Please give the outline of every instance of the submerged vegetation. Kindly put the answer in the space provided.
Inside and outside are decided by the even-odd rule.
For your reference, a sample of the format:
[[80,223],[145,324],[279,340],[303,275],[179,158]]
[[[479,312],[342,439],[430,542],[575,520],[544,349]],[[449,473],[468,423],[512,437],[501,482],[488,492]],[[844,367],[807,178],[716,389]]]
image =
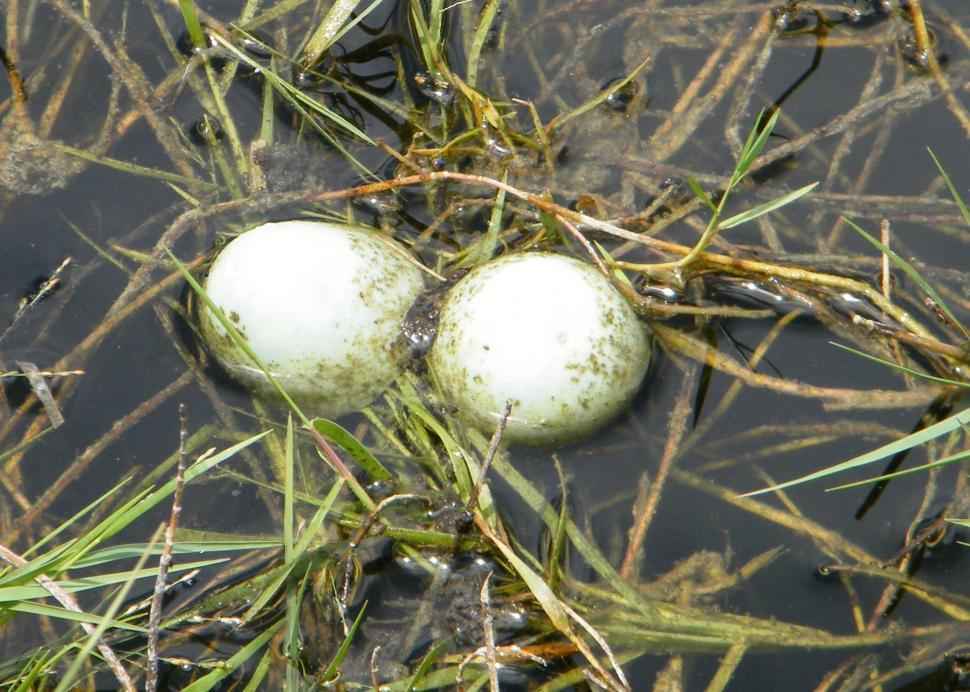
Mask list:
[[[0,216],[13,259],[43,247],[43,277],[24,287],[38,260],[5,278],[9,323],[0,335],[0,609],[4,622],[0,682],[9,689],[506,689],[903,689],[897,685],[958,685],[970,612],[959,531],[970,523],[966,427],[970,214],[966,205],[970,39],[966,4],[942,0],[752,3],[384,0],[6,1],[3,55],[8,87],[0,104]],[[468,271],[499,256],[534,250],[569,254],[598,269],[648,324],[660,354],[631,410],[603,435],[557,449],[521,450],[502,439],[510,411],[487,434],[466,425],[431,382],[426,363],[442,294]],[[289,397],[202,288],[213,249],[259,223],[297,217],[370,224],[408,248],[432,285],[406,317],[410,366],[376,403],[337,423]],[[265,373],[279,397],[253,399],[232,384],[198,341],[196,314],[210,308],[235,347]],[[791,486],[890,458],[858,510],[814,484]],[[801,94],[825,79],[830,99],[813,110]],[[895,152],[909,142],[934,146],[940,158]],[[754,670],[766,651],[778,662],[774,675]]]

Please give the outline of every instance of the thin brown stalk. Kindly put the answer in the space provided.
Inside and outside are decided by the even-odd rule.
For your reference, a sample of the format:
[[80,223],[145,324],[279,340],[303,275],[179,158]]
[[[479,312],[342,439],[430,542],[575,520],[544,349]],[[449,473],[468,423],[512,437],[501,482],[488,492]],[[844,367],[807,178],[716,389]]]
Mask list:
[[186,406],[180,402],[178,410],[179,432],[178,459],[173,497],[169,520],[164,529],[164,545],[159,560],[159,567],[149,613],[147,653],[148,665],[145,684],[147,692],[153,692],[157,689],[159,661],[158,648],[163,598],[166,588],[167,575],[172,562],[172,556],[175,534],[182,509],[182,500],[187,453],[186,442],[188,435]]
[[492,463],[500,446],[505,429],[512,410],[512,401],[508,400],[505,405],[502,415],[492,436],[478,478],[466,504],[466,510],[470,513],[476,512],[481,491]]
[[485,646],[485,659],[489,675],[490,692],[499,692],[499,686],[497,666],[495,634],[489,589],[489,584],[493,575],[490,571],[483,581],[480,593],[480,600],[483,616],[482,623]]
[[694,367],[687,370],[682,380],[669,420],[666,442],[655,477],[650,485],[646,501],[639,509],[639,515],[630,531],[627,549],[620,568],[620,575],[628,580],[634,577],[637,563],[643,556],[643,548],[647,533],[658,508],[671,469],[687,430],[690,421],[693,408],[692,404],[696,388],[698,367]]

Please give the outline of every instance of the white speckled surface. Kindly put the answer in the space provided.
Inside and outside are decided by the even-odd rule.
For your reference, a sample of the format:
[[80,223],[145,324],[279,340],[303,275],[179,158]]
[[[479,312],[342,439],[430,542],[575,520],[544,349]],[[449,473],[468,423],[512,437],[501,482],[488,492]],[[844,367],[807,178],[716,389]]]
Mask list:
[[[315,415],[336,416],[369,404],[398,375],[402,358],[395,346],[402,319],[424,285],[421,272],[392,241],[371,230],[303,220],[263,224],[232,240],[214,261],[205,284],[208,295],[234,323],[288,393],[310,404]],[[203,311],[202,332],[212,352],[234,377],[246,384],[266,388],[266,378],[231,340],[209,310]]]
[[506,433],[507,439],[532,444],[546,444],[577,438],[605,424],[628,404],[640,385],[650,360],[650,342],[645,328],[626,301],[594,267],[569,257],[543,253],[531,253],[504,257],[474,270],[452,288],[443,306],[438,332],[430,357],[431,369],[446,398],[485,432],[493,431],[508,399],[513,400],[513,410]]

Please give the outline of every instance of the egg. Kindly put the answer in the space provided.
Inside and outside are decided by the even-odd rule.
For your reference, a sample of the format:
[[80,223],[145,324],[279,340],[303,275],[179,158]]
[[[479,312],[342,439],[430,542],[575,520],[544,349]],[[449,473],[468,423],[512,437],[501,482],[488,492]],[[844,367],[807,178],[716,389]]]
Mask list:
[[[281,386],[313,415],[334,417],[361,408],[372,402],[400,374],[406,353],[399,343],[401,321],[423,288],[423,273],[400,245],[371,229],[314,221],[296,220],[263,224],[235,238],[216,256],[204,284],[211,301],[221,309]],[[234,342],[209,308],[200,314],[200,331],[210,351],[234,379],[261,392],[272,391],[265,375]]]
[[429,356],[430,373],[444,397],[463,416],[482,431],[493,432],[503,414],[507,400],[513,403],[505,434],[506,441],[542,445],[574,440],[601,427],[626,407],[640,387],[650,362],[651,344],[646,328],[620,293],[596,268],[577,259],[550,253],[513,254],[478,267],[456,283],[443,301],[437,334]]

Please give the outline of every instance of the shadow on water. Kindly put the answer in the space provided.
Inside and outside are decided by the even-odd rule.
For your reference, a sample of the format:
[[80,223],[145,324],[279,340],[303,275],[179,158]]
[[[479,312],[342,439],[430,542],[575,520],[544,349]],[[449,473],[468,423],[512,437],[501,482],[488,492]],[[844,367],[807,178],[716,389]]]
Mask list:
[[[179,449],[178,404],[187,405],[189,458],[271,428],[274,433],[185,488],[179,543],[239,542],[228,563],[204,567],[165,595],[160,689],[183,689],[255,646],[222,682],[281,689],[300,678],[402,689],[454,686],[460,668],[466,684],[488,685],[489,657],[503,689],[624,689],[598,637],[601,633],[634,690],[970,690],[966,529],[945,520],[970,516],[966,473],[954,465],[838,493],[824,488],[877,474],[872,467],[771,495],[738,496],[826,467],[938,422],[966,405],[955,388],[930,384],[831,346],[833,340],[939,377],[966,379],[966,336],[903,270],[889,265],[844,219],[855,221],[913,264],[963,322],[970,313],[969,230],[926,150],[933,149],[960,192],[970,178],[970,8],[964,0],[849,0],[837,3],[586,2],[579,0],[381,3],[314,61],[303,58],[328,3],[197,1],[211,45],[195,50],[175,1],[127,3],[7,2],[0,93],[0,369],[0,546],[9,565],[124,478],[125,488],[72,523],[55,540],[81,539],[140,489],[173,478]],[[391,471],[381,478],[355,444],[334,437],[380,517],[346,492],[325,501],[336,480],[305,433],[296,436],[296,518],[320,534],[291,562],[275,538],[284,519],[285,411],[274,402],[253,400],[198,345],[195,295],[162,252],[168,246],[201,278],[214,248],[255,224],[308,212],[380,227],[447,282],[425,294],[407,323],[415,360],[407,375],[372,407],[339,420]],[[625,270],[625,295],[652,326],[657,349],[646,381],[627,411],[598,434],[558,448],[503,447],[488,453],[488,434],[469,430],[429,384],[423,361],[445,289],[484,256],[529,248],[610,259]],[[4,595],[1,676],[9,682],[29,668],[29,656],[85,637],[51,612],[15,611]],[[744,225],[723,230],[690,268],[659,270],[699,240],[712,212],[695,193],[700,190],[729,217],[815,181],[814,192]],[[963,452],[969,441],[962,429],[882,463],[886,473]],[[727,187],[749,129],[764,129],[773,114],[778,122],[744,184]],[[140,680],[145,636],[113,628],[106,639]],[[168,514],[166,502],[126,525],[111,541],[145,543]],[[496,180],[533,195],[509,196],[493,229]],[[494,456],[486,491],[460,476]],[[82,608],[104,614],[111,593],[79,594]],[[60,564],[57,579],[98,573],[98,564]],[[530,569],[552,588],[547,602],[522,577]],[[559,597],[586,618],[583,623],[554,609]],[[343,196],[334,191],[380,181],[387,184]],[[491,606],[483,607],[482,584],[491,573]],[[149,596],[151,584],[139,580],[131,595]],[[146,625],[147,605],[130,620]]]

